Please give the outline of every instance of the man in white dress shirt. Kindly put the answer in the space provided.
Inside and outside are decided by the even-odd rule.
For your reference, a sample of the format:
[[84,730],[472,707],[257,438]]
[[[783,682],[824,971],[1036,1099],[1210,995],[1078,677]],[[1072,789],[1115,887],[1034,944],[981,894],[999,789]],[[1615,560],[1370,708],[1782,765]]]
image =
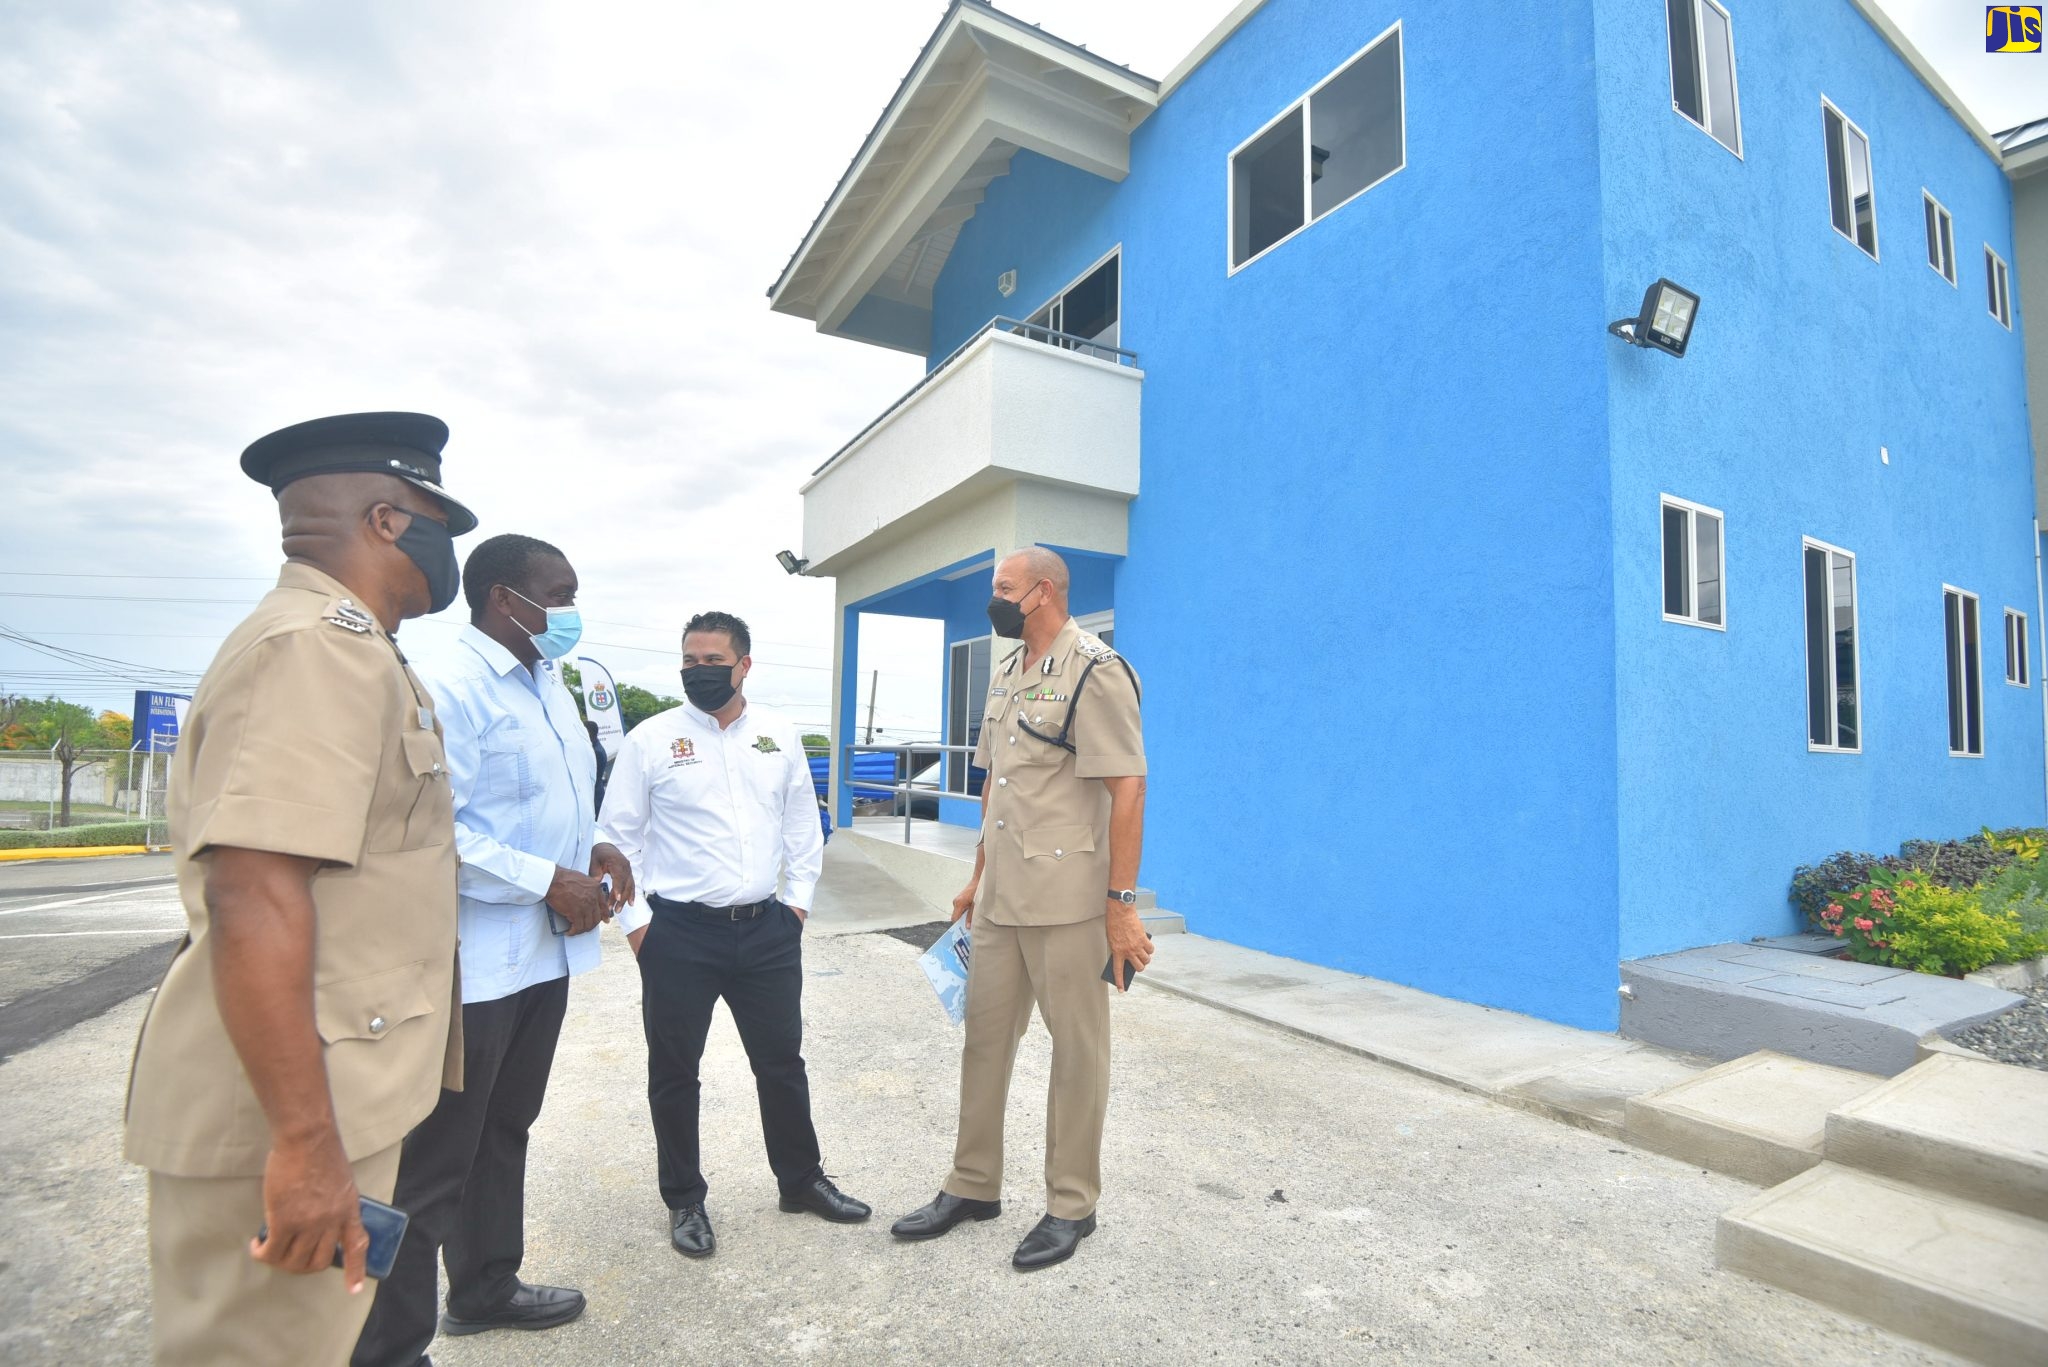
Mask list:
[[742,687],[752,665],[746,623],[725,612],[694,616],[684,629],[682,679],[688,702],[640,723],[627,737],[609,781],[599,834],[631,860],[644,903],[622,908],[618,918],[637,954],[643,985],[643,1023],[649,1051],[649,1101],[657,1140],[660,1190],[670,1214],[670,1243],[684,1255],[702,1259],[715,1250],[699,1153],[699,1065],[715,1003],[724,998],[752,1064],[769,1162],[781,1192],[780,1209],[846,1224],[868,1219],[870,1207],[845,1195],[823,1173],[801,1046],[802,932],[821,871],[823,843],[809,768],[797,729],[784,717],[746,701]]
[[630,865],[615,848],[594,842],[595,756],[573,697],[546,661],[566,655],[580,634],[576,575],[561,551],[535,538],[502,534],[477,546],[462,576],[472,620],[451,652],[417,668],[441,719],[455,811],[465,1089],[442,1092],[435,1110],[404,1141],[393,1203],[412,1218],[391,1276],[382,1283],[353,1355],[351,1367],[411,1367],[422,1362],[436,1329],[436,1254],[444,1253],[449,1283],[442,1332],[464,1335],[494,1328],[545,1329],[576,1319],[586,1302],[578,1290],[523,1284],[523,1193],[528,1132],[540,1111],[565,1010],[569,977],[598,965],[598,927],[632,891]]

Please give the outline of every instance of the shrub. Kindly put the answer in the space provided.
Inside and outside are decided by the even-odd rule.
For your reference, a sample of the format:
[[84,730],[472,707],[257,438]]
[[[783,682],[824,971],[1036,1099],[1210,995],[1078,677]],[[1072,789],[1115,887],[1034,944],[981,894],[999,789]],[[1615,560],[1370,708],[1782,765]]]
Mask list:
[[1980,969],[1992,963],[2028,957],[2048,950],[2048,942],[2027,932],[2015,914],[1987,912],[1982,892],[1943,886],[1918,868],[1901,874],[1878,868],[1870,880],[1822,909],[1822,919],[1856,960],[1954,976]]
[[0,830],[0,849],[95,848],[142,845],[147,843],[149,822],[119,822],[42,831]]
[[1867,883],[1878,868],[1904,872],[1909,866],[1896,856],[1883,856],[1842,850],[1816,866],[1803,866],[1795,870],[1789,899],[1816,929],[1826,930],[1832,928],[1821,913],[1829,904],[1839,900],[1845,891]]
[[2048,847],[2048,828],[2009,828],[1995,832],[1985,828],[1983,838],[1989,843],[2012,854],[2021,862],[2037,862]]
[[2024,934],[2048,941],[2048,862],[2038,861],[2017,863],[1981,888],[1982,904],[1986,912],[1995,915],[2011,915],[2017,919]]
[[1959,890],[1972,888],[1997,875],[2017,861],[2017,856],[2010,850],[1995,845],[1990,838],[1982,834],[1958,841],[1907,841],[1900,847],[1900,857],[1910,868],[1922,872],[1937,885]]

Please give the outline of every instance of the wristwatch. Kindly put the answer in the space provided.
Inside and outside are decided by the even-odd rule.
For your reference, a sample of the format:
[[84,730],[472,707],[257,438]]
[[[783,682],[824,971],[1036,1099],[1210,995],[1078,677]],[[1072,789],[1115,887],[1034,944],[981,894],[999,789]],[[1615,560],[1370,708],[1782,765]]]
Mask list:
[[1135,889],[1120,890],[1110,889],[1107,894],[1109,900],[1118,901],[1127,906],[1135,906],[1139,896]]

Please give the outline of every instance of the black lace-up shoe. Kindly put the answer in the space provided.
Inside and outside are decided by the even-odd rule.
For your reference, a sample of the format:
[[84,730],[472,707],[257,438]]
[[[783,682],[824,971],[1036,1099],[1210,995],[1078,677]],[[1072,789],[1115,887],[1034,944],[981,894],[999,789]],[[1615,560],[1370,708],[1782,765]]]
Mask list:
[[872,1211],[870,1206],[846,1195],[837,1188],[829,1177],[821,1175],[799,1187],[782,1192],[778,1208],[785,1213],[812,1213],[828,1221],[836,1223],[860,1223],[870,1218]]
[[896,1221],[890,1230],[895,1237],[908,1241],[921,1241],[940,1237],[964,1221],[984,1221],[1000,1216],[1002,1208],[1000,1201],[987,1201],[965,1198],[941,1191],[933,1201]]
[[671,1211],[671,1245],[680,1253],[693,1258],[703,1258],[712,1255],[716,1247],[716,1239],[704,1206],[700,1203]]
[[1063,1262],[1073,1255],[1081,1239],[1096,1231],[1096,1221],[1093,1214],[1077,1221],[1059,1218],[1047,1214],[1019,1245],[1013,1257],[1013,1266],[1020,1271],[1035,1271]]

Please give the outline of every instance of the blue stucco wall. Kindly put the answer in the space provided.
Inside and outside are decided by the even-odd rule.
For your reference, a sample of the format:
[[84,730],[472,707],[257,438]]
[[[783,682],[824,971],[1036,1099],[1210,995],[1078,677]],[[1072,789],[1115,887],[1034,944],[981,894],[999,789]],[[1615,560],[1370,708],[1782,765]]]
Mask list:
[[[1842,848],[1892,850],[1903,840],[2043,819],[2041,695],[2003,683],[2002,613],[2009,606],[2035,617],[2031,474],[2019,335],[1996,324],[1984,305],[1982,244],[2012,260],[2009,192],[2001,170],[1845,0],[1743,0],[1731,5],[1745,140],[1740,160],[1670,109],[1663,5],[1599,0],[1597,29],[1607,317],[1632,316],[1648,283],[1667,275],[1704,296],[1695,341],[1683,361],[1615,345],[1606,354],[1613,456],[1623,958],[1794,929],[1785,894],[1792,869]],[[1801,536],[1857,552],[1865,740],[1861,755],[1810,753],[1806,744]],[[1722,633],[1661,621],[1659,493],[1711,505],[1726,512],[1728,631]],[[1947,756],[1942,584],[1981,594],[1986,757]],[[1881,257],[1875,262],[1830,227],[1821,122],[1823,93],[1870,137]],[[1954,214],[1959,287],[1951,287],[1926,264],[1922,187]]]
[[[1467,0],[1428,8],[1272,0],[1133,135],[1131,176],[1118,187],[1023,153],[964,229],[937,290],[932,352],[941,356],[994,313],[1024,314],[1111,248],[1123,244],[1123,343],[1142,355],[1144,470],[1116,587],[1117,644],[1143,674],[1151,774],[1144,881],[1203,934],[1597,1029],[1614,1024],[1617,945],[1612,583],[1592,19],[1584,4],[1515,8]],[[1405,18],[1407,168],[1233,276],[1225,261],[1227,154],[1396,19]],[[1014,267],[1020,288],[1005,302],[993,283]]]

